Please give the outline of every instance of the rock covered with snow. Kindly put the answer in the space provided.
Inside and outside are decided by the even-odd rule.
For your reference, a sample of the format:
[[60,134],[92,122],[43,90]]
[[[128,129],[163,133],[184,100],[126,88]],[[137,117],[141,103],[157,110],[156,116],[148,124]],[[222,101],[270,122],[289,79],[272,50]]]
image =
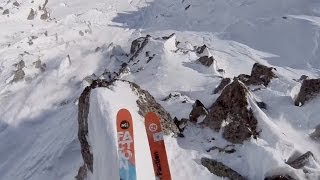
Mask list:
[[216,101],[209,110],[209,113],[204,120],[204,124],[205,124],[216,131],[219,131],[223,126],[223,135],[225,139],[233,143],[241,143],[245,140],[249,139],[252,135],[255,137],[258,135],[257,128],[258,123],[252,112],[251,108],[248,105],[248,90],[244,84],[240,80],[235,79],[231,84],[225,87],[221,94]]
[[273,71],[275,68],[266,66],[258,63],[255,63],[253,66],[250,77],[249,75],[242,74],[238,76],[239,79],[247,85],[262,85],[267,86],[270,82],[272,79],[277,77]]
[[320,79],[307,79],[303,80],[300,90],[297,97],[296,96],[295,102],[294,102],[296,106],[302,106],[306,101],[310,100],[316,96],[320,93]]

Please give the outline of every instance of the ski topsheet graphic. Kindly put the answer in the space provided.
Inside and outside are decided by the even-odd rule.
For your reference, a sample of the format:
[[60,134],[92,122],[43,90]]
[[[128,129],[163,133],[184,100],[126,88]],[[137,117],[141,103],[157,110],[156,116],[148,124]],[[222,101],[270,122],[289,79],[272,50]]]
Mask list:
[[120,165],[119,170],[120,180],[136,180],[135,158],[134,145],[133,124],[131,115],[129,111],[125,109],[122,109],[118,111],[117,118],[117,129],[118,141],[119,167]]
[[156,180],[171,180],[170,170],[169,168],[166,151],[164,142],[163,137],[163,133],[161,127],[160,121],[156,114],[152,112],[149,112],[145,117],[145,126],[148,138],[150,150],[152,158],[155,175],[156,176]]

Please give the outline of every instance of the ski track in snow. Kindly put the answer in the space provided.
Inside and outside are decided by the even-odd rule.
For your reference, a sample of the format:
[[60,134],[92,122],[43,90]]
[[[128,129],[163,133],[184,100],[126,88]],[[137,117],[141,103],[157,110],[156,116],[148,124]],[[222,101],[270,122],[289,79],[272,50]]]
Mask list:
[[[222,179],[210,173],[200,162],[202,156],[219,160],[249,179],[263,179],[266,174],[280,171],[293,172],[301,179],[305,179],[302,170],[294,170],[284,163],[295,151],[305,152],[309,150],[313,152],[318,162],[320,158],[320,145],[307,139],[309,135],[319,123],[320,98],[316,98],[302,107],[294,107],[292,97],[299,84],[291,79],[298,79],[303,74],[313,78],[320,78],[320,52],[319,47],[320,5],[317,1],[285,0],[280,1],[276,0],[261,1],[255,0],[214,0],[172,0],[150,1],[134,0],[126,1],[110,0],[106,1],[98,0],[50,1],[46,6],[52,19],[44,21],[39,18],[43,12],[38,9],[46,0],[20,0],[18,8],[9,1],[0,2],[0,46],[0,179],[11,180],[69,180],[74,178],[83,162],[78,139],[77,105],[79,96],[87,84],[83,79],[92,74],[101,75],[106,69],[116,70],[121,62],[112,60],[113,47],[120,46],[125,52],[129,52],[131,42],[138,37],[149,34],[155,37],[167,36],[174,32],[176,39],[189,48],[206,44],[217,61],[217,66],[225,70],[224,74],[217,73],[214,68],[206,69],[194,62],[198,57],[194,54],[173,53],[176,42],[152,40],[144,50],[154,52],[157,56],[149,63],[141,63],[131,69],[137,71],[122,78],[135,82],[150,92],[173,117],[188,118],[194,101],[199,99],[209,108],[218,96],[211,93],[220,82],[219,76],[232,78],[240,74],[250,74],[252,66],[256,62],[277,68],[279,79],[273,80],[270,86],[253,93],[268,105],[267,110],[261,110],[251,101],[251,105],[262,129],[261,139],[248,141],[243,145],[235,145],[236,153],[232,154],[220,153],[216,150],[207,152],[212,146],[224,147],[228,144],[219,133],[193,125],[188,126],[185,132],[186,138],[165,137],[170,167],[173,179]],[[136,97],[126,91],[129,87],[120,83],[112,90],[96,90],[92,92],[90,118],[96,120],[90,125],[90,142],[93,146],[95,174],[90,174],[90,179],[118,179],[115,137],[115,123],[114,118],[118,109],[125,106],[132,110],[133,119],[137,122],[135,126],[137,170],[138,179],[154,179],[142,118],[137,114]],[[16,66],[22,59],[25,64],[23,81],[13,82]],[[309,179],[320,179],[320,168],[312,165],[311,170],[316,171]],[[173,92],[182,94],[180,98],[162,101],[168,94]],[[33,20],[27,20],[31,7],[38,12]],[[35,66],[36,60],[41,60],[42,69]],[[9,9],[9,15],[2,14],[5,9]],[[101,48],[99,52],[94,52],[97,47]],[[188,103],[180,103],[185,99]],[[143,71],[137,72],[143,66]]]

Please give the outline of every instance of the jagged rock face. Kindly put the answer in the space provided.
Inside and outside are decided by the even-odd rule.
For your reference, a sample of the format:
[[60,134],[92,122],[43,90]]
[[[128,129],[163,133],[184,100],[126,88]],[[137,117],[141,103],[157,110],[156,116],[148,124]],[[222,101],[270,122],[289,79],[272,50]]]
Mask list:
[[287,164],[296,169],[299,169],[303,167],[308,163],[310,158],[313,158],[313,156],[312,152],[309,151],[307,152],[304,154],[303,154],[300,156],[288,162],[287,163]]
[[195,122],[197,122],[199,117],[204,117],[208,115],[208,111],[207,110],[202,103],[198,100],[197,99],[193,105],[193,108],[189,116],[190,121]]
[[220,177],[226,177],[232,180],[244,180],[247,178],[245,178],[235,171],[229,167],[220,162],[216,161],[212,159],[206,158],[201,158],[201,164],[207,168],[210,172]]
[[258,63],[255,63],[253,66],[250,76],[242,74],[238,76],[238,79],[247,85],[262,85],[266,86],[270,83],[272,79],[278,77],[273,73],[274,68],[265,66]]
[[142,89],[136,84],[129,81],[131,88],[132,86],[132,90],[136,92],[139,97],[138,101],[137,99],[137,104],[139,108],[139,114],[144,117],[148,112],[156,112],[159,116],[160,120],[163,130],[164,134],[168,135],[172,133],[176,134],[180,132],[177,127],[173,122],[173,120],[168,112],[158,103],[156,101],[153,96],[151,96],[149,92]]
[[245,140],[249,138],[253,135],[254,137],[258,135],[257,130],[257,121],[253,115],[252,111],[248,107],[247,95],[248,91],[246,87],[238,80],[234,80],[230,85],[226,86],[219,97],[209,110],[209,113],[204,120],[204,124],[216,131],[220,130],[222,126],[222,122],[226,120],[227,124],[224,129],[223,135],[225,139],[233,143],[241,143]]
[[302,106],[306,101],[310,100],[320,93],[320,79],[305,79],[302,84],[299,92],[297,97],[295,101],[295,105],[298,106]]
[[131,45],[130,52],[130,54],[133,56],[129,59],[132,60],[139,55],[139,54],[142,50],[147,44],[149,39],[152,36],[148,35],[145,37],[141,37],[133,41]]
[[107,81],[105,80],[93,80],[90,86],[86,87],[82,93],[79,99],[78,110],[78,138],[80,142],[81,146],[81,151],[82,155],[85,165],[80,168],[79,172],[77,177],[86,177],[86,173],[85,175],[84,172],[88,172],[82,168],[88,169],[92,172],[94,171],[93,166],[93,161],[94,161],[92,152],[90,150],[91,148],[87,138],[88,136],[88,118],[90,106],[90,94],[93,89],[98,88],[108,88],[117,81],[120,81],[129,83],[132,90],[138,96],[137,105],[139,108],[139,113],[142,117],[148,112],[155,112],[159,115],[163,130],[165,134],[178,133],[180,132],[174,123],[170,115],[164,109],[161,105],[156,102],[156,101],[147,91],[143,90],[137,85],[131,82],[120,80]]
[[231,79],[229,78],[223,78],[221,82],[220,83],[217,88],[216,87],[213,93],[216,94],[220,92],[224,87],[225,89],[225,85],[226,87],[231,81]]
[[203,65],[208,67],[212,65],[215,60],[212,55],[211,57],[205,56],[203,56],[199,58],[198,61]]
[[273,176],[267,177],[263,180],[297,180],[288,175],[275,175]]

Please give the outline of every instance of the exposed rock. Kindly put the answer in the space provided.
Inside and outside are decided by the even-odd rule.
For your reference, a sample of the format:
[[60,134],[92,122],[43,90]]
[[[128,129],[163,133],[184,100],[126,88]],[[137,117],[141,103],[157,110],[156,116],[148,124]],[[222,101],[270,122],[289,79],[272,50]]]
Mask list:
[[226,177],[232,180],[244,180],[247,178],[245,178],[235,171],[229,167],[220,162],[216,161],[212,159],[206,158],[201,158],[201,164],[207,168],[210,172],[220,177]]
[[0,10],[3,10],[3,7],[0,7]]
[[223,148],[219,148],[221,147],[214,146],[208,149],[207,152],[209,152],[213,150],[217,150],[216,149],[220,152],[226,153],[229,154],[236,152],[235,148],[234,150],[234,145],[228,145]]
[[179,120],[175,117],[173,120],[176,126],[179,130],[180,133],[182,133],[187,125],[187,122],[190,120],[188,119],[182,118],[184,119]]
[[14,72],[14,77],[12,81],[13,82],[17,82],[23,79],[24,79],[25,75],[25,72],[21,69],[19,69]]
[[9,9],[7,9],[3,11],[3,15],[5,15],[9,14]]
[[257,104],[259,108],[263,109],[267,109],[267,104],[261,101],[259,101],[255,103]]
[[46,68],[46,64],[41,62],[41,61],[39,58],[37,61],[33,62],[33,64],[35,67],[36,68],[41,70],[41,72],[44,72]]
[[131,45],[130,52],[130,54],[133,56],[129,59],[132,60],[139,55],[139,54],[142,50],[147,44],[149,40],[149,38],[152,36],[148,35],[145,37],[141,37],[133,41]]
[[80,30],[79,33],[80,36],[84,36],[84,32]]
[[137,92],[137,94],[139,97],[138,101],[137,99],[137,104],[139,108],[139,114],[144,117],[148,112],[154,112],[158,114],[163,130],[164,134],[168,135],[172,133],[176,134],[180,133],[179,129],[178,129],[170,115],[159,103],[157,103],[153,96],[150,95],[150,93],[140,88],[137,84],[130,82],[129,82],[133,90],[133,91]]
[[306,101],[310,100],[320,93],[320,78],[318,79],[305,79],[302,83],[300,90],[297,97],[295,101],[295,105],[298,106],[302,106]]
[[189,117],[190,121],[194,122],[198,122],[198,118],[202,117],[204,118],[208,115],[208,111],[207,110],[202,103],[198,100],[197,99],[193,105],[193,108],[189,115]]
[[278,77],[274,74],[273,70],[275,70],[275,68],[265,66],[258,63],[255,63],[253,66],[250,76],[242,74],[238,76],[238,79],[247,85],[262,85],[266,86],[270,83],[272,79]]
[[45,9],[43,9],[43,13],[44,12],[40,17],[41,20],[47,20],[50,16],[47,10]]
[[202,54],[207,47],[205,44],[204,45],[197,48],[196,51],[197,54]]
[[292,167],[296,169],[299,169],[303,167],[309,162],[309,158],[313,157],[313,156],[312,152],[309,151],[304,154],[292,160],[290,160],[287,162],[286,163]]
[[165,36],[161,38],[164,40],[167,40],[174,36],[176,34],[174,33],[170,34],[169,36]]
[[85,163],[84,165],[79,168],[78,173],[75,177],[76,180],[86,180],[87,178],[87,168]]
[[25,62],[22,60],[21,60],[17,63],[13,65],[18,69],[21,69],[25,67]]
[[36,15],[36,11],[35,11],[31,8],[30,12],[27,18],[27,20],[33,20],[34,19]]
[[12,4],[17,7],[21,5],[16,1]]
[[257,121],[252,112],[251,108],[248,109],[248,105],[247,98],[248,91],[245,85],[236,79],[232,83],[224,88],[221,94],[216,101],[211,107],[208,114],[204,120],[204,124],[218,132],[221,128],[223,120],[224,122],[225,120],[227,124],[224,129],[223,135],[225,139],[233,143],[241,143],[245,140],[251,137],[252,134],[255,139],[258,135],[257,128]]
[[310,135],[311,138],[317,141],[320,141],[320,124],[314,129],[316,130],[312,133]]
[[212,55],[211,57],[205,56],[203,56],[199,58],[198,61],[203,65],[208,67],[212,65],[212,64],[215,60]]
[[219,87],[216,87],[213,93],[216,94],[218,93],[226,86],[231,82],[231,79],[229,78],[223,78],[219,85],[217,86]]
[[[103,87],[107,88],[113,84],[117,80],[109,81],[97,79],[99,80],[93,80],[90,86],[86,87],[82,93],[79,99],[78,110],[78,138],[80,142],[81,146],[81,152],[85,165],[80,168],[78,172],[82,172],[81,168],[85,168],[93,172],[93,155],[90,150],[91,148],[89,143],[87,139],[88,133],[88,117],[90,106],[90,96],[91,90],[99,87],[103,88]],[[127,81],[122,81],[129,83],[134,93],[136,93],[138,97],[137,104],[139,108],[139,114],[144,117],[147,112],[155,112],[159,115],[162,126],[165,134],[169,134],[174,133],[176,134],[180,132],[173,122],[170,115],[164,109],[161,105],[157,103],[153,97],[146,91],[141,89],[138,85]]]
[[265,179],[263,180],[297,180],[288,175],[275,175],[273,176],[265,177]]

